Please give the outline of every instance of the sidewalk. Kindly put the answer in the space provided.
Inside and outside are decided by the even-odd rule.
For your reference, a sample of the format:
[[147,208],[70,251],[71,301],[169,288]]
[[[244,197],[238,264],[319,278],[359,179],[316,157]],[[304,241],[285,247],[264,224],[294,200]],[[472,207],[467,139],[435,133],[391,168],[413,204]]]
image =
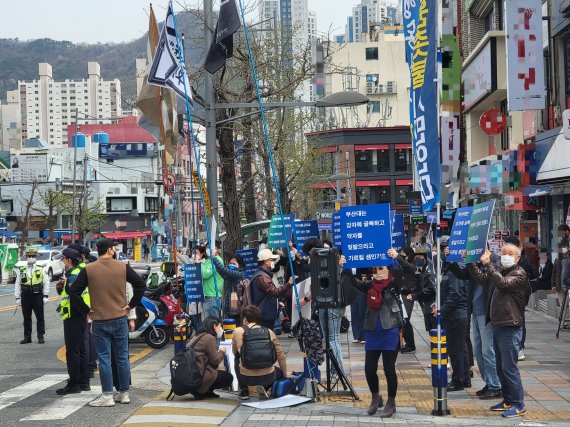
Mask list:
[[[525,401],[528,413],[523,417],[504,419],[499,414],[487,410],[491,405],[498,402],[478,399],[475,394],[484,384],[475,365],[472,388],[448,394],[448,406],[452,414],[446,417],[431,417],[433,405],[433,390],[431,384],[430,355],[427,334],[424,329],[421,311],[417,308],[412,317],[416,337],[417,353],[413,355],[399,355],[397,365],[399,384],[397,399],[398,411],[394,417],[382,420],[378,415],[371,417],[366,414],[370,396],[364,374],[364,344],[353,344],[350,331],[342,336],[342,347],[347,374],[361,400],[354,401],[347,392],[333,392],[329,397],[321,393],[321,402],[277,410],[263,411],[240,406],[222,423],[224,427],[271,425],[272,427],[283,426],[338,426],[375,423],[413,425],[498,425],[557,426],[570,425],[570,331],[562,330],[558,341],[555,337],[557,323],[554,319],[533,310],[526,310],[527,327],[526,360],[519,362],[525,393]],[[302,370],[302,359],[297,342],[282,335],[280,340],[287,356],[289,370]],[[386,400],[386,383],[380,366],[381,392]],[[324,364],[321,369],[324,376]]]

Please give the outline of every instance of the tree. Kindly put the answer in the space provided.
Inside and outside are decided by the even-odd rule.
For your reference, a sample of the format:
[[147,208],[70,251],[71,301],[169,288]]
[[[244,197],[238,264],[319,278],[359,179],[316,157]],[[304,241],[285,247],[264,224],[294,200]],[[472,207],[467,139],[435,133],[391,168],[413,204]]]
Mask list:
[[[105,213],[105,200],[104,196],[98,197],[94,197],[93,192],[84,186],[82,192],[78,198],[76,209],[76,229],[79,236],[79,241],[84,240],[86,235],[90,232],[97,230],[103,225],[107,216]],[[71,214],[72,210],[71,204],[68,204],[67,208],[67,212]]]
[[69,195],[52,188],[45,188],[47,189],[37,191],[38,197],[37,203],[30,207],[31,212],[40,216],[45,217],[45,226],[48,228],[50,241],[53,241],[55,237],[54,230],[57,223],[57,214],[61,214],[65,208],[65,207],[69,205]]

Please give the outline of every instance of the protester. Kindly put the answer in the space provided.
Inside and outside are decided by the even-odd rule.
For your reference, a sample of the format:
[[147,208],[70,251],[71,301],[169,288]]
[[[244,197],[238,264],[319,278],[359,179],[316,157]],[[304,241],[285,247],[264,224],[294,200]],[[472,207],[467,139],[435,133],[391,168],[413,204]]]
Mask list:
[[415,340],[413,327],[411,323],[411,318],[413,311],[414,303],[414,299],[409,299],[406,297],[414,292],[416,283],[415,274],[417,268],[414,263],[415,253],[412,247],[404,247],[396,261],[402,266],[404,277],[402,288],[402,295],[404,306],[407,316],[404,321],[404,325],[402,333],[405,345],[401,350],[401,354],[414,354],[416,351]]
[[[129,265],[116,260],[117,252],[113,240],[105,238],[97,241],[98,261],[88,265],[80,272],[71,288],[70,298],[72,304],[77,305],[78,310],[84,314],[88,314],[93,319],[93,334],[99,361],[99,368],[102,390],[102,395],[90,402],[89,406],[114,406],[116,401],[123,403],[130,403],[129,394],[130,369],[128,349],[128,328],[127,315],[131,309],[139,304],[146,288],[143,280]],[[111,347],[117,359],[117,365],[120,389],[118,394],[113,397],[113,387],[111,363]],[[84,303],[82,295],[88,284],[91,302],[91,308]],[[133,296],[129,302],[126,297],[126,282],[132,283],[133,291]]]
[[[212,263],[209,258],[206,247],[201,245],[196,245],[194,262],[201,264],[201,273],[202,277],[204,298],[203,307],[203,311],[204,317],[212,317],[219,318],[221,317],[220,308],[220,303],[222,295],[224,282],[222,277],[217,271],[215,272],[212,267]],[[219,262],[223,264],[223,260],[218,256],[216,256]]]
[[292,285],[290,280],[282,286],[278,288],[274,284],[272,279],[273,275],[272,271],[275,267],[275,262],[279,259],[279,255],[274,255],[270,249],[262,249],[257,254],[258,267],[252,278],[250,286],[254,305],[256,305],[261,311],[261,315],[259,323],[263,326],[273,330],[278,313],[278,302],[277,298],[285,294]]
[[[358,292],[355,299],[350,306],[351,316],[351,325],[353,337],[353,343],[365,343],[365,335],[364,324],[366,309],[366,293]],[[357,277],[361,277],[361,280],[369,280],[368,277],[371,273],[371,269],[366,268],[356,269]]]
[[570,244],[570,226],[564,223],[559,225],[557,231],[558,229],[558,236],[560,240],[560,243]]
[[532,289],[532,294],[538,290],[550,290],[551,286],[553,271],[553,264],[549,252],[545,247],[540,250],[539,257],[538,276],[536,279],[530,280],[530,284]]
[[187,347],[194,349],[197,361],[197,365],[199,372],[203,372],[203,379],[202,384],[196,392],[192,393],[196,400],[200,400],[208,398],[219,398],[218,394],[213,391],[217,389],[222,389],[230,387],[233,381],[233,376],[228,372],[217,369],[224,360],[225,354],[225,347],[218,348],[217,341],[223,337],[223,326],[219,318],[213,317],[207,317],[204,321],[201,328],[196,335],[189,343]]
[[537,239],[534,237],[529,237],[528,241],[524,248],[524,254],[527,258],[529,263],[534,269],[538,270],[539,266],[539,249],[537,246]]
[[[241,256],[237,253],[233,255],[229,262],[227,267],[225,267],[217,255],[217,251],[216,251],[213,258],[215,267],[217,271],[223,278],[222,307],[222,312],[225,320],[226,319],[234,318],[238,323],[240,317],[237,296],[237,285],[243,280],[245,271],[245,264]],[[236,298],[232,306],[232,294],[234,294]]]
[[521,256],[521,251],[519,247],[511,243],[506,243],[501,250],[501,268],[496,268],[490,261],[491,252],[487,249],[481,257],[481,263],[488,267],[484,273],[474,263],[470,263],[467,267],[471,275],[489,289],[488,317],[493,327],[495,354],[497,361],[497,371],[501,384],[502,389],[503,401],[491,407],[492,411],[503,411],[503,417],[513,417],[525,414],[524,393],[522,382],[517,364],[522,337],[522,327],[524,323],[525,297],[525,289],[528,280],[527,275],[523,268],[517,264]]
[[415,274],[415,287],[414,291],[406,296],[406,301],[418,301],[422,309],[426,331],[437,328],[437,323],[431,312],[431,306],[435,301],[436,293],[435,284],[432,277],[433,273],[428,266],[427,259],[427,253],[425,249],[420,248],[415,250],[414,261],[417,270]]
[[[404,280],[403,267],[400,263],[398,269],[384,266],[372,268],[372,282],[365,282],[354,279],[353,284],[359,291],[367,293],[367,307],[364,327],[366,331],[365,356],[365,375],[372,397],[368,411],[368,415],[374,415],[383,402],[379,391],[378,362],[381,355],[388,388],[388,399],[380,416],[383,418],[390,417],[396,412],[396,398],[398,383],[395,365],[400,348],[400,337],[399,332],[403,325],[403,321],[400,300],[400,295]],[[397,252],[392,249],[387,255],[397,260]]]
[[[563,278],[570,270],[570,257],[569,244],[568,240],[562,240],[558,246],[558,256],[554,263],[551,279],[551,288],[553,293],[557,293],[559,303],[562,311],[564,309],[563,305],[564,297],[567,292],[567,285],[563,283]],[[565,328],[570,317],[570,310],[566,309],[566,317],[563,319]],[[566,304],[568,305],[568,300]]]
[[[272,330],[263,326],[260,322],[261,312],[258,307],[250,305],[242,308],[243,326],[234,330],[232,341],[232,351],[235,356],[235,369],[240,390],[239,398],[243,400],[249,399],[249,393],[248,386],[256,386],[260,398],[268,398],[267,390],[276,381],[287,375],[286,357],[276,336]],[[254,367],[248,366],[246,361],[252,359],[264,367]],[[251,337],[256,337],[255,345],[245,345]],[[280,367],[274,367],[275,359]],[[250,336],[252,330],[257,333]],[[266,350],[260,352],[259,347]],[[245,354],[249,351],[251,352],[256,354]]]
[[32,310],[36,318],[36,324],[38,343],[45,344],[44,334],[45,336],[44,305],[48,303],[50,282],[48,275],[44,273],[44,268],[36,263],[38,251],[33,248],[28,248],[25,253],[26,257],[26,265],[20,267],[15,281],[14,293],[16,306],[21,306],[23,315],[24,339],[19,342],[23,344],[31,343],[32,325]]

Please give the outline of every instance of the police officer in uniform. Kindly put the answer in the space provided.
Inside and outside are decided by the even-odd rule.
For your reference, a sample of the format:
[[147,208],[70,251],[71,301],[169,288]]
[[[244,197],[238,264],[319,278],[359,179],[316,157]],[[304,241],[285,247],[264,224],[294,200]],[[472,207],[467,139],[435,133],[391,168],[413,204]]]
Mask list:
[[[63,388],[56,390],[57,395],[62,395],[78,393],[82,391],[90,391],[88,362],[89,364],[88,349],[85,345],[84,338],[87,325],[86,316],[80,312],[72,305],[69,297],[69,293],[74,281],[81,270],[78,266],[81,258],[79,252],[73,249],[65,248],[62,253],[65,270],[65,279],[62,289],[58,288],[61,298],[57,311],[63,321],[64,329],[64,337],[66,348],[66,356],[69,379],[67,383]],[[83,292],[81,296],[86,305],[90,306],[90,300],[87,287]]]
[[44,343],[45,326],[44,317],[44,305],[48,303],[50,281],[47,274],[45,274],[43,267],[36,264],[37,250],[33,248],[28,248],[25,253],[27,260],[27,265],[19,268],[15,283],[15,296],[16,304],[22,307],[24,332],[24,339],[19,342],[23,344],[31,343],[32,325],[32,311],[34,312],[37,322],[37,337],[40,344]]

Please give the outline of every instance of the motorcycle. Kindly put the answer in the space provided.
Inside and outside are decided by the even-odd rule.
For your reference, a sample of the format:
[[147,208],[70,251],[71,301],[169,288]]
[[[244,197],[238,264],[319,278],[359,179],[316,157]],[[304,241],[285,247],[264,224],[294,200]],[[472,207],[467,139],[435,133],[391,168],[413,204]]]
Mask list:
[[129,333],[129,339],[137,339],[142,338],[151,348],[158,349],[164,348],[168,343],[170,339],[170,325],[163,320],[160,316],[157,304],[148,298],[143,296],[141,300],[141,304],[135,308],[137,317],[135,321],[135,331]]

